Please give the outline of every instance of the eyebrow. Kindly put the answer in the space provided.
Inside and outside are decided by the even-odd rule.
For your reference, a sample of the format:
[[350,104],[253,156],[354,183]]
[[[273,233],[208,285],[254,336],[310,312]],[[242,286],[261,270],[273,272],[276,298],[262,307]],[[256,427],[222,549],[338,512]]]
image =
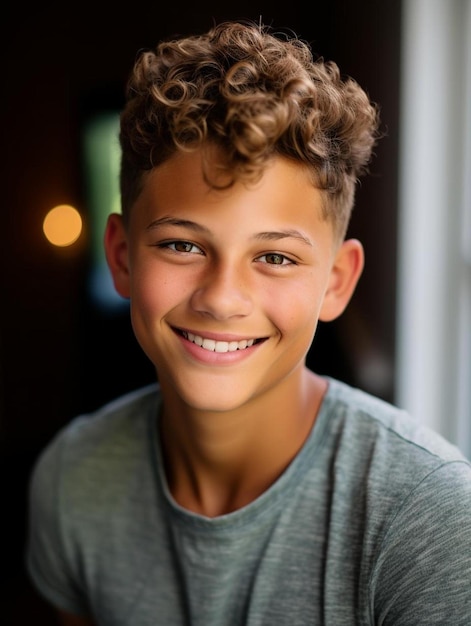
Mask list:
[[202,225],[192,221],[173,217],[169,216],[164,216],[160,218],[152,221],[145,229],[147,231],[151,231],[163,225],[171,225],[188,228],[194,231],[203,233],[210,234],[211,231],[209,229]]
[[[144,229],[147,231],[151,231],[158,228],[163,225],[172,225],[189,229],[195,232],[207,234],[211,234],[210,229],[194,221],[167,216],[164,216],[156,220],[154,220]],[[310,247],[313,247],[313,242],[306,236],[296,229],[285,229],[287,230],[275,231],[263,231],[255,234],[252,238],[257,240],[272,241],[289,238],[293,238]]]
[[288,230],[276,231],[269,231],[257,233],[254,238],[262,240],[269,241],[278,240],[288,238],[293,238],[313,248],[313,244],[311,240],[299,231],[294,229],[286,229]]

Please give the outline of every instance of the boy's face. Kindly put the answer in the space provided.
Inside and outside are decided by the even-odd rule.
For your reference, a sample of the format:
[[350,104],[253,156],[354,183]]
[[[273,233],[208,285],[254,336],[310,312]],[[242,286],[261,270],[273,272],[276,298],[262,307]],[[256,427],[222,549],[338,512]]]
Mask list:
[[256,186],[246,187],[239,183],[224,191],[210,189],[202,179],[200,153],[178,154],[146,176],[142,192],[133,207],[128,228],[124,229],[119,217],[114,215],[106,237],[107,254],[118,292],[130,298],[132,323],[138,341],[155,366],[163,389],[169,390],[194,409],[221,411],[235,409],[276,386],[287,377],[300,375],[319,319],[333,319],[344,309],[353,286],[341,303],[332,302],[341,279],[337,261],[342,245],[337,245],[331,223],[321,218],[321,194],[313,186],[303,168],[281,158],[275,159]]

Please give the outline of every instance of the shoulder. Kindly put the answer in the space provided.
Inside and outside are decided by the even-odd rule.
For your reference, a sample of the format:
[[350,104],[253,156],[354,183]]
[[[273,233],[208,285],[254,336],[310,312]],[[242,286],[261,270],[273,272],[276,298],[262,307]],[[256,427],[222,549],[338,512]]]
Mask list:
[[139,517],[138,506],[145,506],[146,498],[155,493],[150,429],[155,422],[159,404],[158,386],[152,385],[127,394],[109,403],[92,413],[79,416],[60,430],[38,458],[31,477],[29,493],[29,521],[27,563],[30,575],[40,591],[54,604],[71,613],[88,611],[88,602],[83,595],[82,581],[105,562],[107,567],[113,556],[114,537],[129,536],[127,524]]
[[[328,429],[335,468],[335,480],[347,491],[363,499],[363,505],[371,523],[379,525],[375,532],[383,533],[399,513],[409,511],[423,520],[429,509],[452,507],[457,511],[471,511],[471,464],[457,447],[435,432],[427,428],[408,413],[359,389],[354,389],[338,381],[331,381],[327,401],[325,420]],[[360,503],[356,500],[356,511]]]
[[341,520],[349,519],[347,542],[356,527],[361,538],[365,583],[377,621],[389,620],[393,623],[435,624],[444,623],[463,624],[464,606],[471,606],[471,465],[458,448],[405,412],[386,402],[337,381],[332,381],[329,390],[326,420],[333,450],[333,504],[342,514]]
[[144,450],[149,440],[148,432],[151,422],[151,417],[156,416],[159,403],[158,385],[149,385],[126,394],[108,403],[94,412],[78,416],[61,429],[41,453],[33,469],[32,480],[32,488],[38,491],[54,486],[56,490],[69,488],[76,484],[88,485],[92,489],[95,478],[99,477],[102,484],[106,477],[125,472],[128,467],[144,456]]
[[59,431],[45,450],[65,446],[79,448],[84,445],[92,447],[101,442],[106,441],[110,444],[117,444],[123,437],[127,437],[133,431],[137,432],[144,427],[149,411],[157,409],[159,398],[158,385],[150,385],[133,391],[111,401],[93,412],[77,416]]
[[407,412],[358,388],[354,388],[340,381],[331,379],[327,397],[328,401],[329,421],[334,421],[334,429],[341,439],[351,439],[352,449],[356,449],[356,444],[361,445],[361,455],[379,453],[390,462],[393,458],[411,461],[417,459],[419,463],[428,463],[432,469],[438,467],[445,463],[461,462],[469,466],[469,462],[458,448],[438,433],[433,431]]
[[[467,624],[471,608],[471,470],[468,463],[457,459],[444,461],[424,475],[420,471],[415,483],[386,521],[383,532],[376,534],[381,537],[370,579],[370,590],[374,595],[377,607],[382,607],[393,623],[438,624]],[[396,601],[391,603],[391,589]]]

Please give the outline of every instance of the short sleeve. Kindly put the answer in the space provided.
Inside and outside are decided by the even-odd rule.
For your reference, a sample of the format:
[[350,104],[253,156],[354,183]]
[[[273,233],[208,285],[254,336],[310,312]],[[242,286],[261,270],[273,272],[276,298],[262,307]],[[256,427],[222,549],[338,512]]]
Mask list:
[[468,626],[471,622],[471,467],[465,462],[445,463],[428,475],[404,501],[386,534],[371,581],[370,591],[372,622],[384,626],[426,626],[450,624],[454,626]]
[[61,459],[65,435],[59,435],[40,456],[34,468],[30,479],[28,533],[26,551],[26,564],[31,580],[41,595],[56,608],[80,615],[88,615],[87,605],[78,586],[71,557],[67,552],[64,539],[64,519],[67,515],[67,511],[62,510],[61,486],[62,476]]

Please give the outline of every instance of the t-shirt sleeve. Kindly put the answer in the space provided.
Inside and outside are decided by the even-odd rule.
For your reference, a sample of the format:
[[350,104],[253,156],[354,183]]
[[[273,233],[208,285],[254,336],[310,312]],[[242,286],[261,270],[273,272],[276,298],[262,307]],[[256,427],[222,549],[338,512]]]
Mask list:
[[79,615],[89,615],[88,607],[78,583],[71,560],[71,550],[66,548],[66,540],[63,526],[67,511],[63,511],[61,494],[63,481],[61,462],[64,440],[64,435],[57,437],[40,456],[32,472],[29,491],[29,508],[28,535],[26,549],[26,565],[33,583],[42,596],[55,607]]
[[425,478],[401,505],[386,534],[371,581],[371,589],[373,623],[385,626],[426,626],[450,624],[454,626],[468,626],[471,622],[471,467],[466,462],[454,462],[442,465]]

